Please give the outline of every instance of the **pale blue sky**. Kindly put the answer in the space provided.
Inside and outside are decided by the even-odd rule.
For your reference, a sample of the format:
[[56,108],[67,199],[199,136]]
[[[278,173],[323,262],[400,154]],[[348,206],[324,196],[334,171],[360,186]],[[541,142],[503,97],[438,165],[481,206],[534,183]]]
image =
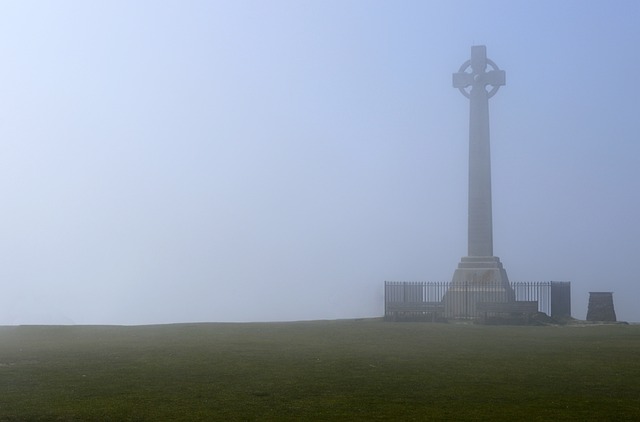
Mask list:
[[494,231],[494,248],[512,281],[570,280],[572,285],[574,317],[585,318],[589,291],[613,291],[619,319],[640,322],[640,284],[635,269],[640,249],[640,144],[639,140],[640,2],[634,1],[441,1],[57,1],[0,1],[0,195],[0,324],[68,322],[130,324],[194,321],[253,321],[380,316],[383,280],[449,281],[466,249],[468,102],[451,84],[451,76],[468,57],[471,45],[486,44],[489,58],[506,71],[507,83],[491,101]]

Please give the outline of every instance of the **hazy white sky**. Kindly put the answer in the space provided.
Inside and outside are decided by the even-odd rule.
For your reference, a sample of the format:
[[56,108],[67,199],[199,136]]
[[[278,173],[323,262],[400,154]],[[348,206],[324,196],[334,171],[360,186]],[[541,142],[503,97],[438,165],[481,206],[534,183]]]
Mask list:
[[585,318],[589,291],[613,291],[618,319],[640,321],[638,265],[640,230],[640,141],[639,136],[640,2],[634,1],[241,1],[0,1],[0,324],[36,323],[133,324],[193,321],[251,321],[381,316],[384,280],[449,281],[461,257],[466,254],[468,100],[451,86],[451,76],[469,56],[471,45],[487,44],[489,58],[506,71],[507,83],[491,101],[494,247],[512,281],[571,280],[574,317]]

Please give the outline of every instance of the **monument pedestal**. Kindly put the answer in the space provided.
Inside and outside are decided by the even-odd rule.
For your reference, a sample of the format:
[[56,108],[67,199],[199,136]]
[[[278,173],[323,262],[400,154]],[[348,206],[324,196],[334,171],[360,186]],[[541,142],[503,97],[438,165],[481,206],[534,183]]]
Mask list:
[[498,257],[492,256],[484,257],[463,257],[454,273],[451,285],[444,297],[445,313],[451,317],[477,317],[476,303],[506,303],[515,301],[515,294],[510,284],[505,270]]

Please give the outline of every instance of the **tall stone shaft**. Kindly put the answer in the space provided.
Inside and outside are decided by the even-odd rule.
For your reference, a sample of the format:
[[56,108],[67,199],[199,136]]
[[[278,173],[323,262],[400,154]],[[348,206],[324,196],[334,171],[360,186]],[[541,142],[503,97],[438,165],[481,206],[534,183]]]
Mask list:
[[491,176],[488,97],[484,88],[480,89],[472,89],[470,94],[469,167],[468,196],[468,256],[493,256]]
[[[458,73],[453,74],[453,86],[459,89],[470,101],[469,146],[469,187],[468,210],[468,257],[493,256],[491,177],[489,114],[488,100],[496,93],[498,88],[505,84],[505,72],[499,69],[491,60],[486,58],[486,46],[472,46],[471,59],[462,64]],[[487,71],[487,66],[491,66],[493,70]],[[491,86],[490,92],[485,88]]]

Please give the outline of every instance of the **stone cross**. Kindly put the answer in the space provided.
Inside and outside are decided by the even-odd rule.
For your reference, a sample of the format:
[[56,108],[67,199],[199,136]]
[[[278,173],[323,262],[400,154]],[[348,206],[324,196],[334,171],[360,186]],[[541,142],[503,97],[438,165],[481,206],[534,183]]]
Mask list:
[[463,95],[470,99],[469,156],[469,188],[468,211],[468,257],[488,257],[493,256],[491,177],[489,121],[488,99],[495,95],[500,86],[505,85],[505,72],[497,67],[495,63],[486,57],[486,46],[473,46],[471,52],[471,59],[462,64],[458,72],[453,74],[453,87],[458,88]]
[[459,89],[464,96],[470,99],[469,156],[468,246],[468,255],[462,258],[453,276],[452,282],[443,299],[446,314],[460,317],[478,316],[478,303],[515,303],[515,294],[509,282],[507,274],[499,258],[493,255],[491,180],[488,101],[505,82],[505,72],[500,70],[491,60],[486,58],[486,46],[472,46],[471,59],[462,64],[458,72],[453,74],[453,86]]

